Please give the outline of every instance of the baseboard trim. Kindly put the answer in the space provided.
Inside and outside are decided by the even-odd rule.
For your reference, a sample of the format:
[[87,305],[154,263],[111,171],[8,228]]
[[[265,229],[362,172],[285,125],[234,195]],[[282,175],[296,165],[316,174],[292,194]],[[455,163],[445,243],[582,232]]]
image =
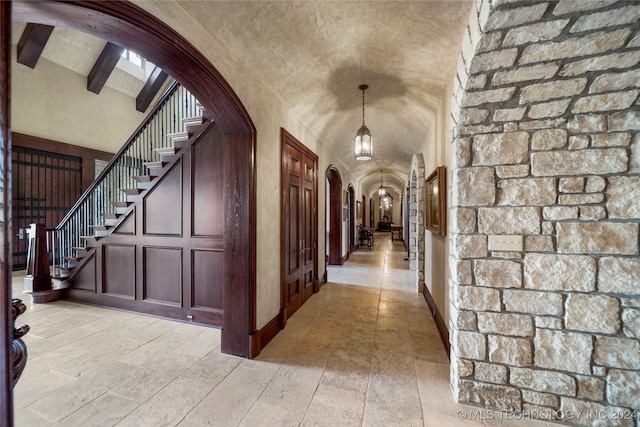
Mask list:
[[257,340],[258,353],[263,350],[266,346],[279,332],[282,329],[280,325],[281,322],[280,315],[277,315],[272,319],[262,328],[257,331],[255,335],[255,339]]
[[436,305],[434,300],[426,286],[424,286],[423,295],[425,299],[431,313],[436,323],[439,333],[442,342],[448,357],[450,360],[450,346],[448,328],[447,330],[446,324]]

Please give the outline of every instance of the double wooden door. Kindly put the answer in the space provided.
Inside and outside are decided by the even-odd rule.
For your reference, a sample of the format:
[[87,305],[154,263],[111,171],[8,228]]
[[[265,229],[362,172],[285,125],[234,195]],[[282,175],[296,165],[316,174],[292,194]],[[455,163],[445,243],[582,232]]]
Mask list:
[[317,169],[317,156],[288,133],[283,128],[281,132],[282,146],[282,232],[283,236],[282,261],[281,310],[281,322],[286,324],[286,319],[290,316],[312,295],[317,278]]

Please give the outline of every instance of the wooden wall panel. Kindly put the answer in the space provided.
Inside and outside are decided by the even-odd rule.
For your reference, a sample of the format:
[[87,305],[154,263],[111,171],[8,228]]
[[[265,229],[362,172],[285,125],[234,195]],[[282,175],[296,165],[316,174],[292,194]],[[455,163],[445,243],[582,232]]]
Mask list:
[[96,263],[95,254],[92,254],[89,259],[83,265],[80,271],[75,276],[71,286],[75,289],[97,293],[97,284],[96,280],[97,276],[96,271]]
[[103,245],[103,262],[102,266],[103,276],[103,293],[121,296],[131,298],[135,298],[135,283],[136,273],[135,255],[136,245]]
[[144,234],[181,236],[182,232],[182,163],[178,162],[162,179],[160,184],[152,189],[149,194],[145,196],[144,201],[143,222]]
[[211,183],[222,183],[223,175],[223,162],[222,135],[217,127],[209,131],[206,136],[192,147],[192,171],[191,175],[192,187],[192,236],[221,236],[223,232],[224,219],[223,200],[223,185],[211,185]]
[[128,214],[127,218],[123,219],[122,221],[113,232],[114,234],[135,235],[136,231],[136,210],[135,205],[129,214]]
[[223,291],[224,255],[222,251],[192,250],[192,307],[197,308],[209,308],[222,310],[223,306]]
[[181,305],[182,299],[182,248],[169,248],[145,247],[143,250],[144,267],[143,268],[143,299],[175,305]]

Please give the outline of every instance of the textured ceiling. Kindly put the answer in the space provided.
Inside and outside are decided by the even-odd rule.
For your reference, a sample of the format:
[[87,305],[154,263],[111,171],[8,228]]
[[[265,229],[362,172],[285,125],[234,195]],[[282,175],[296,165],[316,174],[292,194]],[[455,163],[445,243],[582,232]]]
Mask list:
[[[252,1],[185,0],[173,3],[172,7],[182,7],[223,45],[268,89],[281,99],[282,104],[330,150],[335,153],[354,180],[360,180],[366,193],[374,192],[380,185],[380,169],[384,170],[383,182],[399,191],[406,183],[412,156],[419,151],[434,122],[435,113],[453,76],[460,49],[462,36],[473,0],[421,1],[293,1],[266,0]],[[72,31],[56,28],[42,56],[60,63],[67,61],[67,67],[85,75],[103,46],[93,40],[74,41]],[[353,156],[353,139],[362,121],[362,93],[357,87],[368,83],[365,102],[366,124],[374,138],[374,155],[371,161],[356,161]],[[80,35],[81,40],[90,36]]]
[[[357,178],[362,179],[366,190],[373,191],[380,186],[380,169],[385,170],[384,181],[400,189],[406,182],[412,156],[420,150],[446,87],[452,80],[472,2],[467,0],[432,1],[204,1],[185,0],[180,3],[204,28],[233,52],[235,57],[281,100],[291,113],[343,161],[343,165]],[[365,100],[366,124],[374,137],[374,155],[371,161],[356,161],[353,157],[353,139],[362,121],[362,95],[358,88],[359,84],[369,84]]]

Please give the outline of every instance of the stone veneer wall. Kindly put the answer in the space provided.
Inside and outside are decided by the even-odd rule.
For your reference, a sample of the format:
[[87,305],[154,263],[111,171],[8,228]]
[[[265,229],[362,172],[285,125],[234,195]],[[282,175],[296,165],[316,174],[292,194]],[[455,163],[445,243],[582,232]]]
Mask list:
[[[640,195],[640,68],[640,1],[594,1],[528,2],[509,0],[476,0],[463,46],[455,84],[452,117],[455,122],[450,221],[451,254],[451,290],[452,388],[457,400],[542,417],[558,417],[572,424],[640,426],[632,412],[640,408],[640,268],[639,251]],[[510,252],[489,251],[488,235],[523,235],[524,251]]]

